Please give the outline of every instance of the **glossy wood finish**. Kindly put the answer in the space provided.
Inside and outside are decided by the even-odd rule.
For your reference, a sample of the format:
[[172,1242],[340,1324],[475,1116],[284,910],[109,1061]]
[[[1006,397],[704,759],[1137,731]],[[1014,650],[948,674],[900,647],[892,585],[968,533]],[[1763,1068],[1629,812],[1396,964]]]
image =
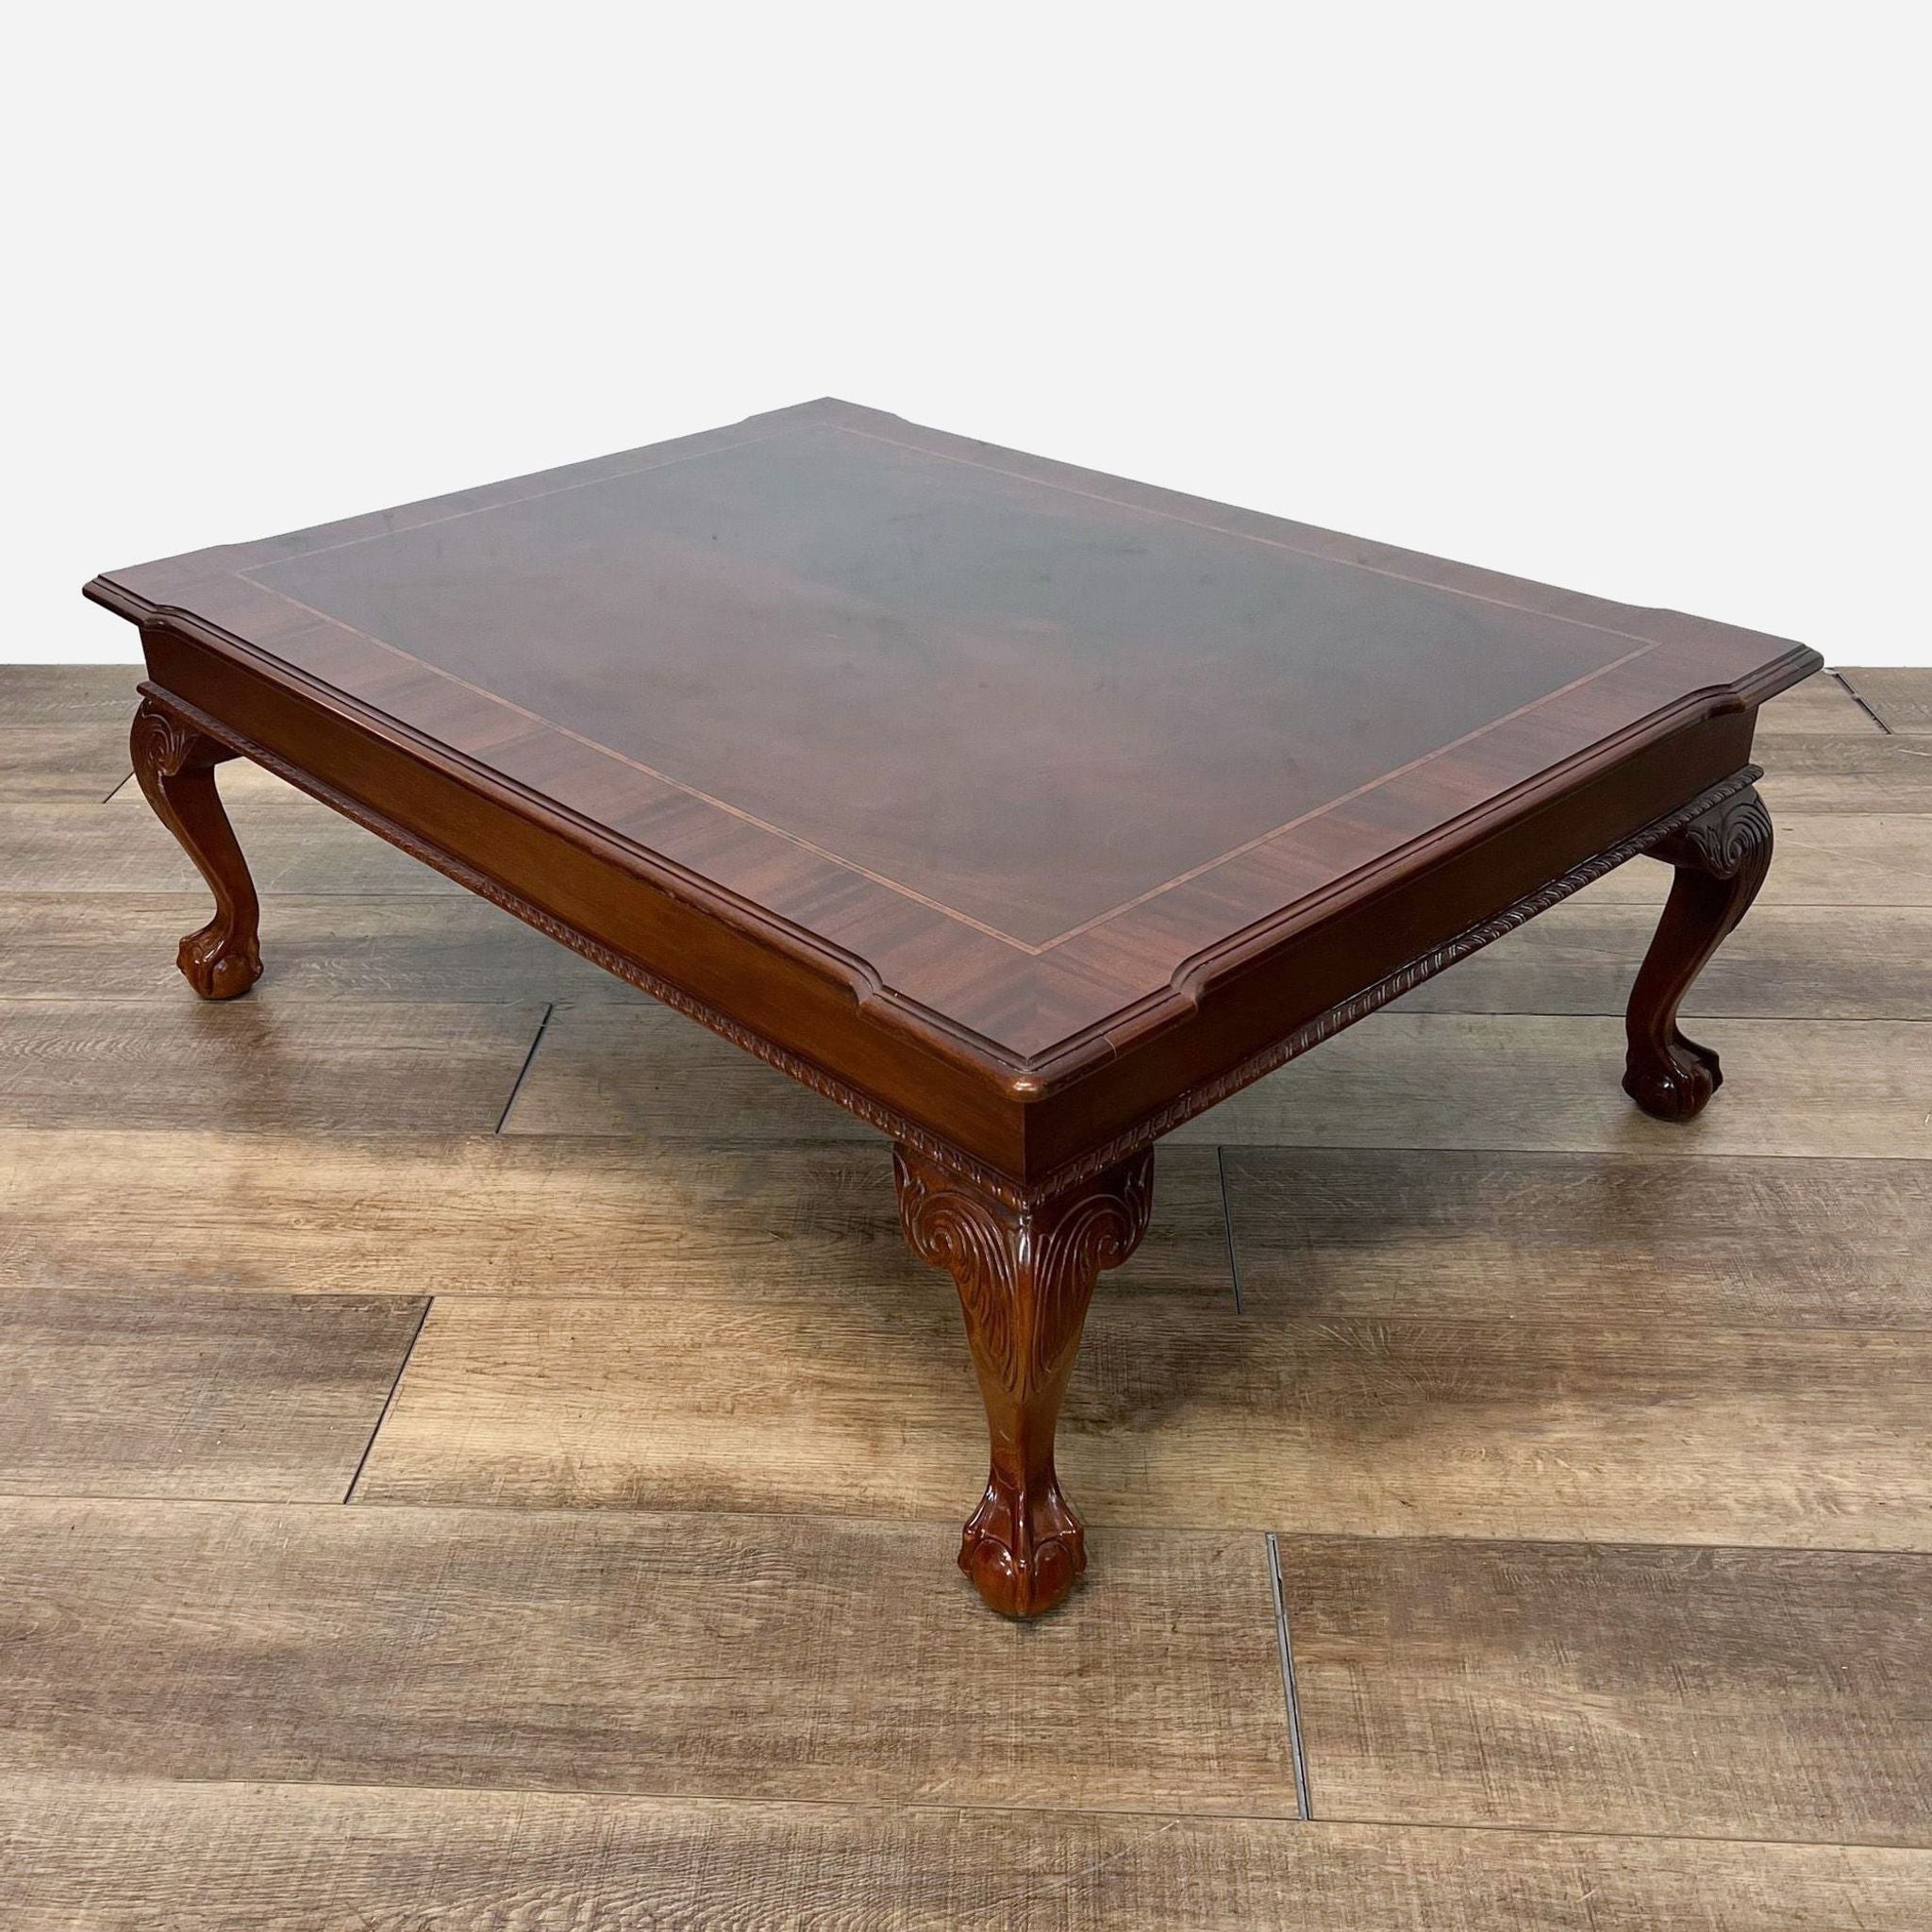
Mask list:
[[1644,1111],[1661,1119],[1687,1120],[1701,1111],[1724,1080],[1718,1055],[1688,1039],[1676,1024],[1678,1010],[1699,972],[1750,908],[1769,869],[1774,850],[1771,821],[1755,791],[1746,788],[1651,847],[1651,855],[1675,866],[1675,877],[1659,926],[1632,990],[1626,1023],[1628,1047],[1623,1087]]
[[258,905],[254,885],[214,784],[214,766],[236,754],[223,742],[186,724],[177,712],[148,698],[137,711],[129,741],[135,777],[158,818],[173,831],[209,886],[217,904],[212,920],[181,939],[176,958],[179,970],[202,998],[231,1000],[247,991],[262,972],[258,941]]
[[[1156,1139],[1644,850],[1695,851],[1708,815],[1741,813],[1757,708],[1818,667],[1804,646],[1674,614],[1608,604],[999,450],[827,400],[660,446],[341,524],[108,574],[87,593],[140,625],[149,675],[135,746],[142,785],[217,893],[217,918],[183,944],[182,969],[205,996],[232,997],[254,978],[253,894],[208,773],[238,751],[891,1136],[912,1245],[959,1280],[993,1433],[994,1483],[967,1534],[970,1571],[995,1607],[1027,1613],[1058,1599],[1085,1558],[1052,1473],[1052,1424],[1094,1271],[1128,1254],[1146,1218],[1144,1154]],[[1642,1104],[1695,1112],[1716,1075],[1674,1029],[1682,990],[1747,900],[1687,887],[1666,917],[1632,1010]]]
[[1061,1601],[1087,1565],[1082,1524],[1061,1492],[1055,1469],[1055,1431],[1089,1303],[1100,1273],[1127,1261],[1144,1236],[1152,1206],[1154,1153],[1151,1147],[1064,1194],[1011,1208],[909,1148],[895,1149],[895,1183],[908,1241],[919,1257],[951,1274],[958,1288],[991,1438],[991,1465],[985,1495],[964,1528],[958,1562],[989,1605],[1008,1615],[1037,1615]]
[[1418,956],[1662,819],[1745,765],[1755,707],[1817,665],[1801,646],[1671,614],[1609,605],[946,437],[850,406],[823,402],[675,443],[300,534],[109,574],[90,593],[142,624],[150,677],[187,715],[512,908],[554,924],[891,1115],[1019,1194],[1057,1191],[1086,1158]]

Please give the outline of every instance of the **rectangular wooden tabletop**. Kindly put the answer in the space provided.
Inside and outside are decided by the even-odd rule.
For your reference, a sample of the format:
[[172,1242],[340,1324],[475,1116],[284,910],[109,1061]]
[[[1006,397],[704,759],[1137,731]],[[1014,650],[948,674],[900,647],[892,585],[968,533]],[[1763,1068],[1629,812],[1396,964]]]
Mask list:
[[[819,962],[883,1029],[898,1028],[1024,1096],[1093,1072],[1134,1047],[1213,1020],[1222,1029],[1134,1087],[1124,1108],[1254,1044],[1253,999],[1210,1012],[1207,993],[1293,955],[1315,991],[1424,944],[1576,862],[1745,762],[1753,708],[1818,664],[1802,645],[1671,612],[1609,604],[1003,450],[826,400],[684,440],[318,528],[108,573],[90,593],[151,627],[165,628],[585,831],[745,939]],[[1382,939],[1323,979],[1307,947],[1325,927],[1373,916]],[[1486,851],[1480,880],[1423,902],[1390,895]]]

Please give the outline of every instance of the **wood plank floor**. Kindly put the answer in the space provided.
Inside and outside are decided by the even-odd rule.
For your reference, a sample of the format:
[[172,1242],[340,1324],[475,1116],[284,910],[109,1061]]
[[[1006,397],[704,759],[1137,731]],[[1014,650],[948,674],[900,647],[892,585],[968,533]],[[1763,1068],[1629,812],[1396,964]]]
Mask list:
[[175,937],[205,917],[198,881],[125,776],[132,669],[0,670],[0,1924],[18,1928],[854,1927],[1932,1928],[1932,672],[1824,675],[1769,707],[1758,737],[1779,850],[1762,903],[1693,993],[1694,1030],[1724,1055],[1726,1090],[1688,1130],[1643,1121],[1618,1093],[1619,1012],[1669,876],[1637,863],[1199,1121],[1161,1150],[1154,1231],[1097,1299],[1062,1428],[1062,1472],[1093,1527],[1095,1569],[1064,1612],[1024,1628],[986,1616],[949,1558],[983,1471],[983,1427],[948,1284],[903,1248],[883,1143],[860,1124],[257,771],[222,774],[263,893],[266,977],[246,1001],[203,1008],[172,971]]
[[244,1496],[275,1501],[344,1501],[428,1305],[422,1297],[317,1294],[225,1297],[75,1289],[12,1297],[0,1330],[0,1493]]
[[213,1932],[549,1932],[853,1927],[856,1932],[1248,1932],[1306,1926],[1326,1932],[1657,1932],[1660,1927],[1778,1927],[1792,1932],[1924,1932],[1932,1853],[1668,1838],[854,1804],[772,1804],[483,1790],[188,1782],[106,1777],[0,1779],[0,1838],[8,1845],[15,1926],[25,1932],[134,1926]]
[[1912,736],[1932,735],[1932,671],[1922,669],[1879,668],[1849,670],[1840,675],[1842,682],[1887,733]]

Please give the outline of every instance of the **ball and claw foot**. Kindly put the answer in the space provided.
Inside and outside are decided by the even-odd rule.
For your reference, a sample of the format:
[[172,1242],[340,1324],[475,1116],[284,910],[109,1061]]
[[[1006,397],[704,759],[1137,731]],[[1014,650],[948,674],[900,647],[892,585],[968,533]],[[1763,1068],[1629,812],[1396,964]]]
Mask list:
[[1701,1113],[1724,1081],[1718,1054],[1688,1038],[1676,1024],[1679,1007],[1698,974],[1748,910],[1766,876],[1774,847],[1770,817],[1754,788],[1747,784],[1658,843],[1650,854],[1676,868],[1672,891],[1632,991],[1626,1021],[1627,1052],[1623,1088],[1644,1112],[1660,1120],[1684,1122]]
[[1701,1111],[1724,1081],[1718,1054],[1674,1030],[1666,1057],[1629,1055],[1622,1083],[1624,1090],[1647,1115],[1665,1121],[1689,1121]]
[[1043,1488],[1024,1498],[991,1480],[978,1507],[964,1526],[958,1562],[989,1607],[1009,1617],[1028,1618],[1057,1607],[1085,1572],[1087,1562],[1082,1524],[1051,1477]]
[[204,1000],[227,1001],[246,993],[260,976],[262,966],[258,947],[254,940],[242,941],[219,914],[213,921],[180,940],[176,962],[182,974]]

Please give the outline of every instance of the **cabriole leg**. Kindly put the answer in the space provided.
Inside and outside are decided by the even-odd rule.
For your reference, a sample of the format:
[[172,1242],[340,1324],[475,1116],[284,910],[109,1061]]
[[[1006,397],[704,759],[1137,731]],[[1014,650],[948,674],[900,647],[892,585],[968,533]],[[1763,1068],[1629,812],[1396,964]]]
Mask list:
[[258,944],[258,904],[248,868],[218,794],[212,767],[236,755],[153,697],[145,697],[136,714],[129,741],[134,773],[147,800],[198,868],[215,897],[214,918],[180,941],[176,964],[191,985],[205,999],[226,1000],[246,992],[262,972]]
[[1773,853],[1772,821],[1755,789],[1746,786],[1661,841],[1650,854],[1675,866],[1675,878],[1658,926],[1632,990],[1626,1019],[1627,1051],[1624,1088],[1645,1112],[1666,1120],[1689,1120],[1706,1106],[1724,1078],[1716,1053],[1688,1039],[1676,1025],[1680,1004],[1699,973],[1749,908],[1766,875]]
[[914,1253],[955,1277],[989,1423],[992,1463],[983,1500],[964,1528],[959,1562],[990,1607],[1008,1616],[1036,1616],[1058,1604],[1086,1567],[1083,1526],[1058,1488],[1054,1462],[1054,1431],[1098,1274],[1129,1258],[1146,1229],[1152,1196],[1153,1153],[1150,1149],[1060,1194],[1024,1208],[1008,1206],[904,1145],[895,1149],[895,1176],[902,1222]]

